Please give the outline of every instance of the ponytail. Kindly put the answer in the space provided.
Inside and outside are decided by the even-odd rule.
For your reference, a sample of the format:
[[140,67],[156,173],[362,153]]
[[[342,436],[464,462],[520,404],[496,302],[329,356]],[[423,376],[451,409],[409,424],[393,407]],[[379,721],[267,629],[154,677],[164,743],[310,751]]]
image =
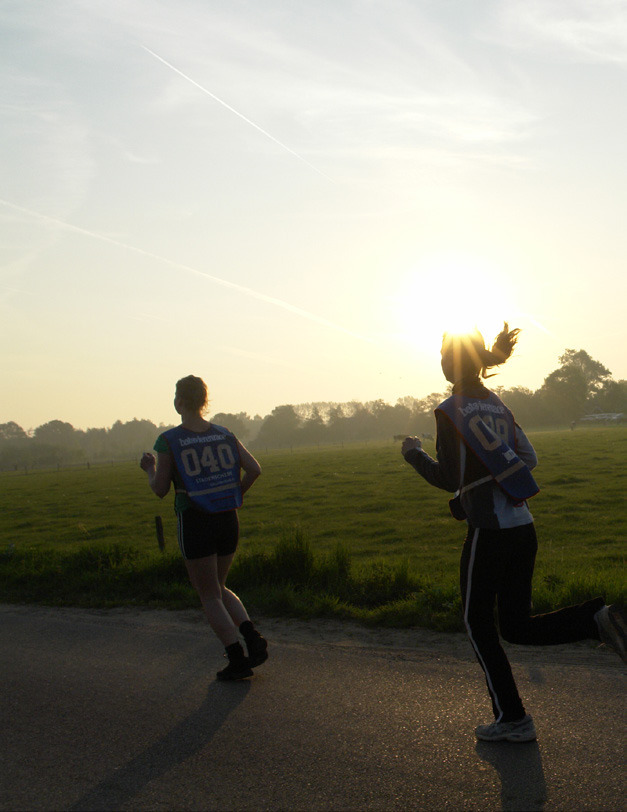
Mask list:
[[487,374],[487,370],[493,367],[498,366],[506,362],[511,356],[518,339],[520,329],[517,328],[510,331],[508,323],[504,322],[503,330],[497,336],[492,346],[491,350],[485,349],[480,353],[482,365],[481,374],[484,379],[493,376]]

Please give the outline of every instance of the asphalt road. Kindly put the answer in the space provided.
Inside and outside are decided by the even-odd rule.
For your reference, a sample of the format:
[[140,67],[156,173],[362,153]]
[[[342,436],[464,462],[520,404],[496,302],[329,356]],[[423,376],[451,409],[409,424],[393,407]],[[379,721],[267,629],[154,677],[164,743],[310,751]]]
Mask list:
[[316,623],[267,622],[271,656],[250,681],[220,684],[212,678],[222,663],[220,645],[195,615],[160,612],[94,612],[0,605],[0,655],[2,684],[0,809],[11,810],[625,810],[625,667],[615,654],[588,643],[553,649],[509,648],[521,691],[539,729],[537,744],[476,743],[473,726],[491,717],[482,675],[463,638],[410,632],[390,635]]

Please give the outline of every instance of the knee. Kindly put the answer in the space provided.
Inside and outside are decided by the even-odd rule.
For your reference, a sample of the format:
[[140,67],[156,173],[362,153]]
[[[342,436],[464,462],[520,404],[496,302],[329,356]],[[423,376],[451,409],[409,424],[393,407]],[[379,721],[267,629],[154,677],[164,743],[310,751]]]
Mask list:
[[228,588],[223,584],[222,584],[220,588],[220,592],[222,600],[227,599],[230,597],[234,597],[234,593]]
[[190,573],[190,582],[204,605],[208,600],[221,600],[222,597],[220,584],[215,578],[207,577],[203,574],[194,574]]
[[466,629],[468,636],[476,645],[480,647],[485,644],[490,644],[499,639],[496,626],[493,620],[484,618],[478,618],[471,615],[464,618]]
[[528,625],[525,618],[516,618],[506,617],[499,620],[499,627],[502,638],[510,643],[517,644],[526,644],[528,636]]
[[197,587],[197,591],[203,605],[207,606],[214,603],[222,603],[222,596],[219,590],[211,586],[206,585],[202,588]]

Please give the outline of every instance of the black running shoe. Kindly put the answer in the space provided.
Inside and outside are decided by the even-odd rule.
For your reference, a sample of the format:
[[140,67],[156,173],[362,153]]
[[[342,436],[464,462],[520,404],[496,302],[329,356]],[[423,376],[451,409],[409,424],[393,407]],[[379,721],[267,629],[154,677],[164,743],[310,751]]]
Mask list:
[[245,659],[238,662],[229,662],[225,668],[217,672],[216,678],[221,681],[232,681],[244,679],[253,676],[253,672],[248,664],[248,660]]
[[260,635],[246,641],[246,645],[248,653],[248,661],[251,668],[257,667],[263,663],[268,659],[267,649],[268,645],[266,639]]

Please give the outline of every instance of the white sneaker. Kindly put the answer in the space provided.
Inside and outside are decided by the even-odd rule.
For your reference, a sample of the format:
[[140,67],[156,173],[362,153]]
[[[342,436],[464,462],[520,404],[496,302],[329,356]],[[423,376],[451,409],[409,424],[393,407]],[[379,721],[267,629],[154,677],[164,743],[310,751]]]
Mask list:
[[508,722],[494,722],[490,724],[480,725],[476,728],[475,732],[478,739],[485,741],[496,742],[500,741],[521,742],[528,742],[536,740],[537,736],[532,717],[528,715],[518,721]]
[[615,650],[624,661],[627,662],[626,637],[627,637],[627,618],[625,612],[615,605],[608,606],[606,605],[593,615],[596,622],[600,633],[601,640]]

